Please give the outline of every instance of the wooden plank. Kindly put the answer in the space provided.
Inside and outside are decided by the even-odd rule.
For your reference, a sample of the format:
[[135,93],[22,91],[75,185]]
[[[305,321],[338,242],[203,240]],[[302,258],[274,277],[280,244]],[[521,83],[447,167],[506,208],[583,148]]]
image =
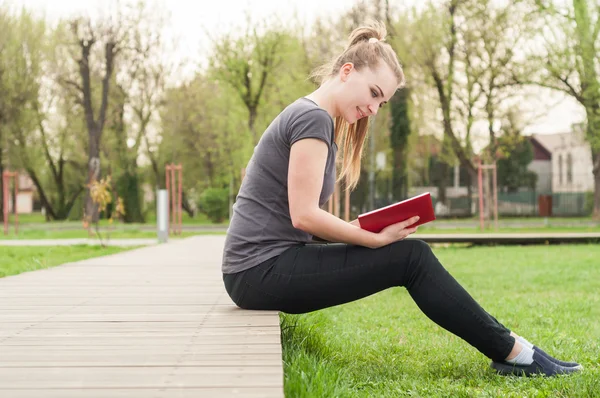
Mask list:
[[157,367],[169,366],[177,362],[177,367],[188,366],[277,366],[281,364],[281,353],[255,353],[241,354],[205,353],[195,353],[183,356],[181,353],[165,352],[131,351],[124,352],[115,351],[108,353],[102,350],[92,351],[42,351],[33,350],[28,352],[10,353],[4,352],[0,359],[0,375],[3,368],[10,367],[88,367],[92,366],[99,367],[129,367],[134,366]]
[[203,345],[159,346],[153,347],[151,351],[146,347],[129,347],[83,346],[43,346],[32,349],[24,349],[23,346],[2,346],[2,355],[20,354],[32,351],[50,355],[53,353],[64,353],[67,355],[72,352],[81,354],[102,352],[114,355],[121,353],[128,353],[135,354],[152,352],[155,353],[180,353],[187,349],[188,355],[197,355],[221,353],[228,355],[245,355],[267,353],[272,353],[281,354],[281,344],[273,342],[266,344],[237,344],[215,345]]
[[278,398],[283,397],[283,392],[281,387],[258,387],[260,388],[248,387],[240,388],[234,387],[212,388],[184,388],[177,386],[173,387],[164,387],[160,389],[148,388],[143,388],[121,389],[117,388],[105,389],[95,389],[91,388],[79,389],[22,389],[0,390],[6,397],[15,398],[104,398],[108,397],[113,398],[242,398]]
[[159,345],[163,346],[172,345],[177,346],[191,344],[197,345],[232,344],[269,344],[273,339],[273,335],[242,335],[238,336],[208,335],[168,335],[164,334],[161,336],[154,336],[120,335],[93,337],[87,336],[28,336],[16,335],[7,339],[2,342],[3,347],[12,346],[25,346],[32,347],[55,346],[101,346],[114,347],[123,346],[127,347],[144,346],[151,347]]
[[[145,337],[158,336],[209,336],[214,335],[235,337],[245,335],[280,335],[280,330],[279,326],[267,326],[260,328],[251,328],[247,329],[239,328],[201,328],[195,323],[187,327],[185,323],[178,323],[182,326],[175,326],[170,323],[158,323],[159,326],[144,324],[144,326],[135,327],[135,324],[121,323],[114,324],[108,323],[78,323],[78,328],[72,327],[55,328],[49,327],[45,323],[37,326],[14,329],[5,329],[9,333],[19,332],[19,336],[35,336],[42,338],[60,336],[88,337],[93,338],[120,335]],[[81,327],[80,325],[93,325],[89,327]],[[15,322],[7,325],[17,325]]]
[[278,312],[268,311],[245,311],[235,307],[224,290],[220,268],[223,237],[195,237],[164,245],[159,245],[0,279],[0,397],[163,397],[283,397],[283,365]]
[[81,367],[3,368],[0,380],[0,389],[30,388],[158,388],[169,385],[178,386],[184,385],[189,388],[226,387],[280,387],[282,383],[283,372],[280,366],[188,367],[180,367],[169,366],[165,367]]
[[83,304],[76,306],[71,305],[55,306],[24,306],[8,308],[0,307],[0,318],[6,315],[25,314],[30,315],[57,314],[67,311],[71,314],[87,314],[91,313],[106,314],[167,314],[204,315],[217,316],[222,315],[226,316],[230,315],[239,316],[255,316],[266,315],[270,317],[274,315],[272,311],[245,311],[234,308],[231,306],[216,306],[208,304],[190,305],[173,305],[169,306],[155,305],[151,306],[143,305],[114,305],[110,306],[102,305],[97,305]]

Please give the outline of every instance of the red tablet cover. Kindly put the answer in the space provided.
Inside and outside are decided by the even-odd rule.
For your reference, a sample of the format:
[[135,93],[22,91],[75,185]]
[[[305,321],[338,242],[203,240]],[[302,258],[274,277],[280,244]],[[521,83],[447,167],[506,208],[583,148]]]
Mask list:
[[431,197],[429,192],[422,194],[391,205],[362,214],[357,217],[361,228],[373,232],[377,233],[387,226],[396,223],[403,221],[418,215],[420,218],[416,223],[411,225],[410,227],[418,226],[436,219],[432,203]]

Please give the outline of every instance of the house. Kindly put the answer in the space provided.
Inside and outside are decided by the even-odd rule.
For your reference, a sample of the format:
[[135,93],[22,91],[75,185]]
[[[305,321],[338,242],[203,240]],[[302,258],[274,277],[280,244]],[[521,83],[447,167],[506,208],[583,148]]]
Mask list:
[[530,137],[534,152],[534,159],[527,168],[538,175],[536,190],[539,193],[580,193],[593,191],[594,187],[593,165],[591,155],[591,148],[585,137],[583,129],[580,125],[575,125],[572,132],[552,134],[535,134]]

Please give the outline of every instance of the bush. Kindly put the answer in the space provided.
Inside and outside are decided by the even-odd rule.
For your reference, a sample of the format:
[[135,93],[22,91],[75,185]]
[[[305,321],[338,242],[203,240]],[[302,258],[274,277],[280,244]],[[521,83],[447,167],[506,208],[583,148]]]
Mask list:
[[204,190],[200,197],[199,203],[199,207],[202,212],[206,214],[209,219],[214,223],[219,223],[224,221],[228,217],[229,209],[228,210],[229,202],[229,190],[226,188],[209,188]]
[[585,193],[585,202],[584,213],[586,216],[590,216],[593,214],[594,202],[594,193],[593,191],[589,191]]

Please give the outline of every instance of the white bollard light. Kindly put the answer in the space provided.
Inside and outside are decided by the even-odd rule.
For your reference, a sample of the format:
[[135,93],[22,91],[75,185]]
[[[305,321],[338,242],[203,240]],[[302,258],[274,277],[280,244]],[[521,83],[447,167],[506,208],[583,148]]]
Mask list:
[[163,243],[168,241],[169,229],[169,201],[168,194],[167,190],[159,190],[157,196],[157,207],[156,211],[157,217],[157,231],[158,239],[159,243]]

